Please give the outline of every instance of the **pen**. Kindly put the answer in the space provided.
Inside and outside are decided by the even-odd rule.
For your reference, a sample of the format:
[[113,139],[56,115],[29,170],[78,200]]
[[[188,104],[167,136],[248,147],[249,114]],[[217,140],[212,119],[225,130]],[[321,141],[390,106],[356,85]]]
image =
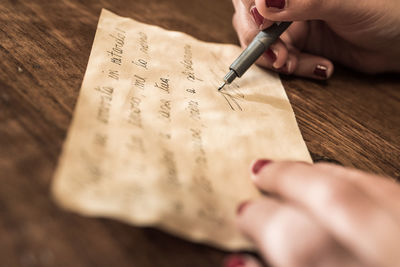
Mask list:
[[232,64],[229,68],[230,70],[224,78],[224,83],[217,89],[220,90],[227,84],[231,84],[236,77],[241,77],[270,46],[270,45],[274,43],[286,29],[290,26],[292,22],[277,22],[263,31],[260,31],[249,45]]

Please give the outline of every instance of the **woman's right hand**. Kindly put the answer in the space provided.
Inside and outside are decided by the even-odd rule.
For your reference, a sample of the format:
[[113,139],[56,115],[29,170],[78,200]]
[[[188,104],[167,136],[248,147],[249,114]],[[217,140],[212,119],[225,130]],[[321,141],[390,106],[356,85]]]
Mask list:
[[258,62],[259,65],[288,74],[319,79],[329,78],[333,72],[332,60],[366,73],[395,72],[400,72],[400,0],[392,0],[302,0],[232,0],[236,11],[233,19],[233,23],[242,46],[246,47],[259,31],[269,26],[275,21],[295,21],[292,25]]

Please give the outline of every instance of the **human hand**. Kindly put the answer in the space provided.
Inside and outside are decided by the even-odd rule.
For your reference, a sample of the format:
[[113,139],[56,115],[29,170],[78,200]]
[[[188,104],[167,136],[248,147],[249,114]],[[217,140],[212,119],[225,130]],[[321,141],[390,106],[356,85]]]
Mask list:
[[[238,209],[238,224],[243,233],[252,240],[265,260],[273,266],[298,267],[335,266],[368,266],[391,267],[400,266],[400,186],[387,178],[325,163],[311,165],[306,163],[292,162],[278,162],[274,163],[264,160],[259,160],[252,167],[253,172],[252,179],[259,189],[267,194],[261,199],[245,202]],[[253,267],[262,266],[258,261],[249,256],[233,256],[226,261],[225,267]]]
[[233,24],[238,34],[241,45],[245,48],[260,30],[269,27],[275,21],[295,21],[274,45],[256,62],[261,66],[276,70],[283,73],[318,79],[327,79],[333,74],[333,60],[360,71],[368,73],[393,72],[400,72],[400,0],[394,0],[351,0],[347,1],[333,0],[232,0],[236,11],[233,20]]

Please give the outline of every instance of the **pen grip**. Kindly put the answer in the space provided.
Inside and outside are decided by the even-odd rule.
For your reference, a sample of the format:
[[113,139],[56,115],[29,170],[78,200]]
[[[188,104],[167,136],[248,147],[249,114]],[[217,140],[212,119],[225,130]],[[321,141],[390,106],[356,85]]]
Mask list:
[[290,25],[293,22],[283,22],[279,23],[275,23],[270,27],[262,31],[260,31],[250,44],[232,64],[229,68],[234,71],[238,77],[241,77],[255,62],[279,37]]

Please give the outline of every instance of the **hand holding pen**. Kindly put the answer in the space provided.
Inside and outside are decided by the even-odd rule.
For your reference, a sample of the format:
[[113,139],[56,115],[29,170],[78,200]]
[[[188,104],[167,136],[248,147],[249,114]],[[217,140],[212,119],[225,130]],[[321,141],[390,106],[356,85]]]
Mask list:
[[[310,165],[299,162],[286,162],[261,159],[253,163],[251,178],[260,191],[266,193],[260,199],[246,201],[239,205],[237,211],[237,223],[241,231],[256,244],[258,251],[269,266],[279,267],[284,266],[308,267],[331,266],[400,266],[400,207],[400,184],[385,177],[331,164],[323,163]],[[233,0],[236,12],[233,21],[243,48],[248,47],[249,43],[256,41],[260,31],[270,27],[276,21],[293,21],[289,28],[265,52],[257,61],[258,65],[283,73],[316,79],[328,79],[333,73],[333,61],[366,73],[400,72],[400,0],[347,0]],[[259,259],[247,254],[236,254],[227,258],[224,263],[224,267],[259,267],[264,266]],[[245,51],[234,63],[225,79],[243,74],[238,65],[247,67],[250,60]],[[246,51],[256,51],[250,48]]]
[[369,0],[364,0],[362,6],[358,0],[351,0],[344,2],[340,0],[289,0],[233,0],[235,11],[233,22],[243,49],[247,46],[262,29],[266,29],[278,21],[295,21],[269,49],[258,59],[257,64],[281,73],[316,79],[328,79],[334,71],[333,61],[349,67],[367,73],[400,72],[400,15],[400,0],[385,0],[381,1]]

